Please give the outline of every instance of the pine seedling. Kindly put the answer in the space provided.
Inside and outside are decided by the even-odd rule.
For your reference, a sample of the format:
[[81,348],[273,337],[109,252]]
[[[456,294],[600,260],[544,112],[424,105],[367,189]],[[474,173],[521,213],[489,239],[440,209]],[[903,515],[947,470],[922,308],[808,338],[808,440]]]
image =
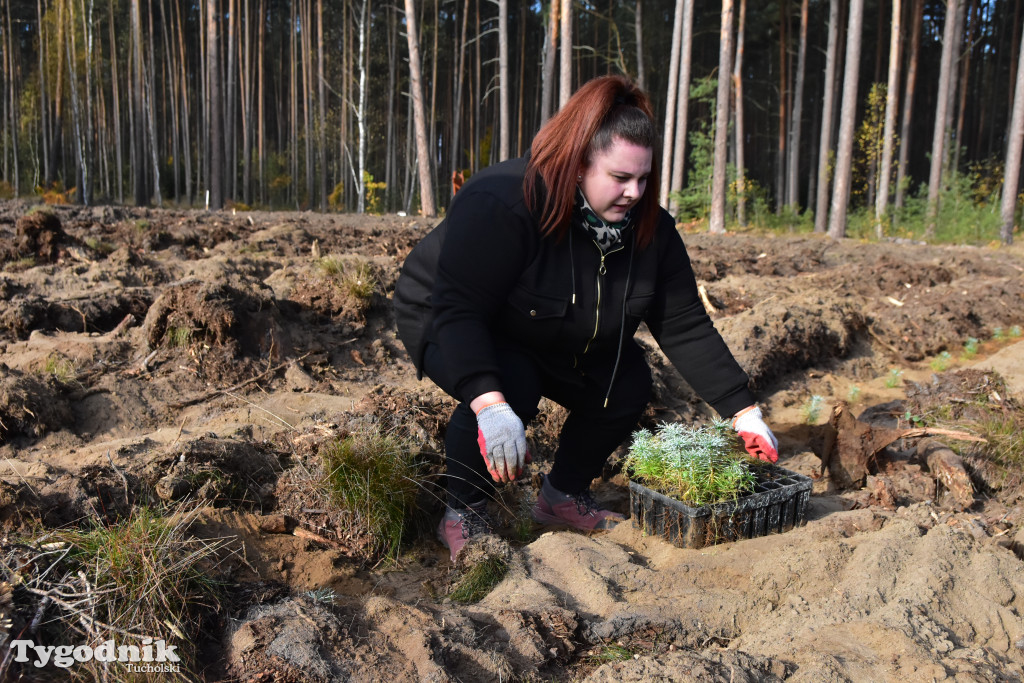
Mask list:
[[816,424],[819,420],[822,407],[825,399],[819,395],[812,395],[808,401],[803,404],[801,410],[806,424]]
[[968,337],[968,338],[964,345],[964,350],[962,354],[962,358],[969,359],[974,357],[977,355],[979,346],[979,340],[974,337]]
[[941,372],[948,369],[953,359],[951,354],[947,351],[943,351],[930,362],[930,367],[937,372]]
[[646,486],[695,506],[701,506],[735,498],[753,489],[756,479],[746,459],[740,455],[728,423],[717,421],[705,427],[689,427],[679,424],[663,424],[657,434],[645,429],[636,432],[624,465],[627,474]]

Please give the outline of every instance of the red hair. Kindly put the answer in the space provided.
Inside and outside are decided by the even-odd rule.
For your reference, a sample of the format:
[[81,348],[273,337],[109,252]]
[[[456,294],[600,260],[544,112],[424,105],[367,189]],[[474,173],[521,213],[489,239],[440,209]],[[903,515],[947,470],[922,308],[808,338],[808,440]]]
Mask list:
[[[524,189],[527,205],[531,211],[541,210],[541,234],[563,236],[569,227],[569,220],[575,200],[577,176],[595,154],[608,149],[616,138],[651,149],[655,149],[656,135],[651,104],[647,95],[627,78],[620,76],[606,76],[587,81],[569,100],[564,107],[542,127],[533,140],[524,180]],[[647,181],[647,188],[635,208],[635,228],[640,248],[646,246],[653,238],[659,212],[656,192],[651,189],[659,186],[659,171],[657,161],[652,154],[652,166]],[[544,188],[542,207],[535,206],[539,199],[538,177]]]

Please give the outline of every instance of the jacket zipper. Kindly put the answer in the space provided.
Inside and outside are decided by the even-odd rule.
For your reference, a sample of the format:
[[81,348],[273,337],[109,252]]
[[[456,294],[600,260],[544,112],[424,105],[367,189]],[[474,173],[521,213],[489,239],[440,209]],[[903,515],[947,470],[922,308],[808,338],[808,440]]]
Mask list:
[[597,294],[595,308],[595,321],[594,330],[592,335],[585,345],[582,353],[584,354],[588,352],[590,344],[595,340],[599,330],[600,318],[600,309],[602,297],[602,280],[606,272],[605,260],[607,256],[625,248],[620,244],[617,248],[607,252],[602,251],[598,242],[592,240],[595,245],[601,254],[599,267],[597,273],[596,288]]

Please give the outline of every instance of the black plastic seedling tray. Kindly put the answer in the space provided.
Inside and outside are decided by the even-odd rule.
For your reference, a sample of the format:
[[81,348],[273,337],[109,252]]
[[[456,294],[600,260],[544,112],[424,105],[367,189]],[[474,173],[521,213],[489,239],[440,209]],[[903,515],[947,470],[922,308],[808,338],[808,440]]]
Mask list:
[[630,481],[630,500],[633,525],[645,534],[659,536],[681,548],[699,548],[719,543],[751,538],[782,532],[805,523],[806,508],[812,486],[811,478],[768,463],[753,467],[757,480],[754,491],[731,501],[697,507],[692,507],[678,500],[652,490],[634,481]]

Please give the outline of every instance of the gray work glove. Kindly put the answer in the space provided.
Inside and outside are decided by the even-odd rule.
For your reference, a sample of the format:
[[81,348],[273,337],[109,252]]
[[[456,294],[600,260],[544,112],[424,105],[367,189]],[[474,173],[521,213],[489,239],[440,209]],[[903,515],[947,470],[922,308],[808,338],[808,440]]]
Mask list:
[[496,482],[511,482],[521,474],[525,463],[530,461],[523,423],[506,401],[486,405],[476,415],[478,426],[478,443],[489,473]]

